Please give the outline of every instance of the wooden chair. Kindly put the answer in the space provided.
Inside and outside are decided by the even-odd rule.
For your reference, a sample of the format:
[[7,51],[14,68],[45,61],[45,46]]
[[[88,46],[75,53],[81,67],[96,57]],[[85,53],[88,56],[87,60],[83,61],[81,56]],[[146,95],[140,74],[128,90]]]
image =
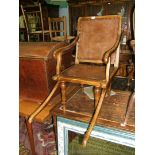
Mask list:
[[27,33],[27,40],[30,41],[33,36],[33,39],[37,38],[37,41],[40,41],[40,36],[42,37],[42,41],[46,40],[45,39],[45,35],[48,31],[46,30],[45,32],[44,27],[42,12],[42,8],[40,3],[36,5],[27,5],[25,6],[21,5],[21,9],[24,19],[25,26]]
[[66,20],[66,16],[62,16],[64,17],[54,18],[48,17],[49,31],[50,37],[52,42],[53,41],[60,41],[71,42],[69,41],[73,39],[76,37],[67,35],[67,29]]
[[[107,16],[103,16],[81,17],[78,20],[78,31],[77,36],[73,42],[69,45],[63,48],[59,49],[55,51],[54,56],[57,59],[56,74],[53,79],[58,81],[60,84],[62,96],[62,101],[64,113],[66,108],[66,82],[73,83],[77,83],[82,85],[82,86],[86,85],[90,85],[94,86],[95,102],[95,111],[92,117],[89,127],[84,136],[83,145],[85,146],[92,130],[95,124],[103,102],[104,96],[105,98],[106,93],[110,91],[111,81],[118,69],[119,63],[119,59],[121,28],[121,17],[117,15],[111,15]],[[61,72],[61,65],[62,55],[74,49],[76,47],[75,65],[72,66]]]

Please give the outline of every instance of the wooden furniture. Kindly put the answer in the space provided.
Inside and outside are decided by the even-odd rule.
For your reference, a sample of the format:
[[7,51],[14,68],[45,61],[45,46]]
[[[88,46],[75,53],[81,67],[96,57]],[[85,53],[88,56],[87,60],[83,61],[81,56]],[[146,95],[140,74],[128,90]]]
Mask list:
[[[34,155],[35,153],[32,125],[33,120],[41,122],[43,122],[46,120],[50,119],[51,116],[50,109],[52,109],[54,105],[61,101],[56,97],[52,104],[47,105],[49,102],[52,97],[53,99],[53,95],[56,96],[59,92],[60,91],[55,89],[58,88],[58,85],[54,86],[55,84],[51,77],[56,73],[55,69],[56,63],[54,59],[53,58],[53,54],[55,50],[62,47],[67,45],[63,42],[56,42],[52,43],[48,42],[24,42],[19,44],[19,112],[20,116],[24,116],[26,120],[26,123],[28,131],[32,153]],[[64,55],[62,65],[63,63],[63,69],[71,65],[71,54],[67,53],[69,54]],[[34,111],[38,110],[37,113]],[[53,89],[52,93],[51,89]],[[41,109],[44,108],[43,110]],[[30,116],[30,121],[29,119]]]
[[[94,86],[95,100],[95,112],[93,116],[89,127],[86,133],[83,141],[83,145],[87,145],[86,144],[91,132],[92,131],[101,108],[102,102],[107,92],[109,92],[111,81],[118,69],[119,59],[119,53],[121,30],[121,17],[117,15],[110,16],[104,16],[80,17],[78,21],[78,34],[75,40],[69,45],[56,51],[55,54],[55,58],[57,59],[57,63],[56,74],[53,79],[57,80],[60,84],[62,96],[62,101],[64,113],[66,108],[66,96],[65,98],[66,90],[66,82],[74,83],[78,83],[82,85],[89,85]],[[61,72],[60,68],[61,68],[61,58],[63,54],[69,52],[74,49],[76,45],[76,53],[75,64],[69,68]]]
[[135,106],[135,93],[134,91],[130,97],[126,110],[125,117],[124,115],[124,120],[121,125],[124,126],[126,126],[129,119],[130,119],[132,110],[136,108],[134,108]]
[[[21,8],[24,20],[25,26],[27,33],[27,37],[28,41],[35,40],[36,40],[37,37],[37,41],[44,41],[45,39],[45,34],[49,31],[45,30],[44,25],[42,10],[41,3],[38,4],[34,5],[29,5],[23,6],[21,3]],[[41,38],[43,39],[40,39]]]
[[66,16],[62,16],[64,17],[54,18],[48,17],[49,29],[49,30],[51,41],[61,41],[70,42],[70,40],[72,40],[76,37],[72,36],[68,36],[67,33],[67,27],[66,20]]
[[115,15],[119,14],[122,15],[122,33],[120,47],[120,64],[119,69],[117,73],[117,76],[125,76],[125,78],[128,74],[127,71],[127,67],[129,64],[129,60],[130,60],[132,56],[129,44],[129,42],[133,37],[133,32],[131,29],[132,25],[132,21],[131,18],[134,6],[134,0],[120,0],[116,1],[112,0],[86,0],[88,1],[82,0],[78,1],[72,0],[68,0],[69,7],[70,27],[70,34],[76,36],[78,24],[77,24],[79,16],[80,17],[88,16],[107,15]]
[[[111,90],[116,93],[110,96],[107,96],[104,98],[100,113],[96,122],[96,124],[93,131],[91,132],[91,136],[110,141],[124,145],[131,146],[129,147],[134,147],[135,143],[134,139],[135,123],[135,110],[133,104],[135,102],[132,102],[134,98],[133,97],[129,91],[121,91]],[[67,101],[65,114],[63,111],[63,105],[59,104],[58,103],[54,109],[53,107],[52,111],[51,111],[55,121],[54,120],[55,126],[57,123],[58,150],[58,154],[60,155],[67,154],[68,148],[68,131],[73,131],[77,133],[84,134],[88,127],[94,111],[95,111],[95,109],[93,105],[93,100],[91,99],[85,94],[80,86],[76,86],[80,88],[75,92],[77,93],[73,94],[71,98]]]
[[[19,86],[20,92],[20,96],[27,97],[25,98],[44,100],[47,96],[54,86],[55,82],[53,81],[51,77],[56,73],[55,69],[56,65],[56,61],[53,57],[53,52],[57,49],[61,47],[68,45],[62,42],[43,42],[21,42],[19,45],[19,73],[20,79],[19,77],[20,88]],[[70,66],[72,60],[71,55],[69,52],[68,54],[64,55],[63,60],[63,64],[61,69],[63,69],[69,66]]]

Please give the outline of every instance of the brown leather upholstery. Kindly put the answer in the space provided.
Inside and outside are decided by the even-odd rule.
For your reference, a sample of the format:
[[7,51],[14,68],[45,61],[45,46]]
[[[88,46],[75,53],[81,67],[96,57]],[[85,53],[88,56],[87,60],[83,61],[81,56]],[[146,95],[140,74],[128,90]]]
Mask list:
[[108,50],[112,48],[116,43],[120,34],[119,35],[118,31],[120,24],[120,20],[118,16],[111,18],[111,16],[106,16],[106,18],[89,17],[87,18],[79,18],[78,23],[78,33],[80,38],[78,43],[77,54],[77,59],[78,57],[79,61],[90,60],[103,60],[104,53]]

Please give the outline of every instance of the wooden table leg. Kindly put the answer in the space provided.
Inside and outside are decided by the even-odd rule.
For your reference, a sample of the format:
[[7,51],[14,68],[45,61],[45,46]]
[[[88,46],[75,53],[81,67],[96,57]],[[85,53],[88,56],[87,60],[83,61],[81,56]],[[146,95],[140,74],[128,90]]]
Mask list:
[[29,138],[30,145],[32,153],[32,155],[36,155],[35,150],[35,146],[34,141],[33,132],[32,123],[28,123],[30,122],[26,119],[26,124]]

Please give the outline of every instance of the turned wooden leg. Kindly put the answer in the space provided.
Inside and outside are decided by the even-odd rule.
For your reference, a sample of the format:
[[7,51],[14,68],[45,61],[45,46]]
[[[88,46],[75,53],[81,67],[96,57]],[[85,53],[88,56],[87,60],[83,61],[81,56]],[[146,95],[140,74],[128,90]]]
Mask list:
[[95,106],[96,108],[99,101],[100,97],[100,91],[101,93],[100,87],[95,87],[94,91],[95,97]]
[[107,95],[110,96],[111,90],[111,83],[110,83],[108,88]]
[[27,119],[26,121],[26,125],[28,133],[29,140],[32,153],[32,155],[36,155],[35,150],[35,146],[34,142],[33,133],[32,123],[29,123]]
[[81,84],[81,89],[83,93],[84,91],[84,86],[85,85]]
[[66,107],[66,86],[64,81],[62,81],[60,85],[61,89],[62,99],[61,98],[62,101],[61,102],[63,106],[63,110],[65,113]]

